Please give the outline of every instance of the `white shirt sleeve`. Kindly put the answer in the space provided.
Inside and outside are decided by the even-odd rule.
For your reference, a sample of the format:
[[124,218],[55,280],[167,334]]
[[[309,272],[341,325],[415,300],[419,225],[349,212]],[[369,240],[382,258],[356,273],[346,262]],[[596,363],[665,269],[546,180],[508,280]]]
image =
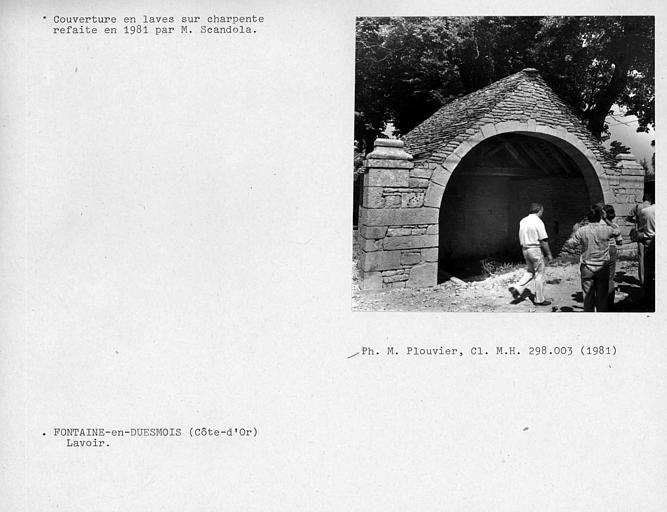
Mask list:
[[543,221],[540,219],[537,225],[538,236],[538,240],[543,240],[548,238],[548,237]]

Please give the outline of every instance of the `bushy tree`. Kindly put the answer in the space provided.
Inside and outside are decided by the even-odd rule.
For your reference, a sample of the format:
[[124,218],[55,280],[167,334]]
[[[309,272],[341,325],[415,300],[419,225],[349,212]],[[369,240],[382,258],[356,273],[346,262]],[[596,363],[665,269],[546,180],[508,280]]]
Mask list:
[[355,138],[363,150],[372,150],[372,143],[384,130],[387,122],[392,122],[399,133],[405,133],[422,121],[455,95],[463,92],[452,53],[456,45],[456,31],[451,28],[452,21],[448,18],[360,18],[357,23],[355,114]]
[[614,104],[621,106],[627,114],[637,116],[639,123],[638,131],[648,131],[648,127],[654,125],[655,105],[654,80],[654,17],[615,17],[593,16],[589,17],[548,17],[542,18],[534,49],[536,64],[544,73],[545,79],[563,100],[567,102],[586,123],[592,134],[599,139],[603,139],[607,130],[605,120]]
[[387,122],[392,122],[399,133],[406,133],[451,99],[469,93],[526,67],[536,67],[547,82],[587,125],[593,135],[602,140],[607,136],[606,117],[614,103],[624,107],[628,114],[639,117],[639,131],[647,131],[654,123],[654,17],[456,17],[452,18],[360,18],[357,23],[357,55],[355,105],[355,136],[362,150],[371,150],[373,140],[383,132]]

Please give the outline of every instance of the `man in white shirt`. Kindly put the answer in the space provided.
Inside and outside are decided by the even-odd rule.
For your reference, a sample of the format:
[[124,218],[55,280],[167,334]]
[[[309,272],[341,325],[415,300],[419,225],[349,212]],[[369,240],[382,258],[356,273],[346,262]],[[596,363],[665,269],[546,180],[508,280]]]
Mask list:
[[548,238],[544,224],[541,218],[545,209],[538,203],[532,203],[530,207],[530,213],[520,221],[519,232],[519,238],[524,258],[526,262],[526,271],[520,280],[508,288],[514,299],[519,299],[522,295],[530,281],[535,280],[535,295],[534,304],[540,306],[549,306],[552,302],[544,298],[544,288],[545,256],[548,264],[553,258],[548,243]]

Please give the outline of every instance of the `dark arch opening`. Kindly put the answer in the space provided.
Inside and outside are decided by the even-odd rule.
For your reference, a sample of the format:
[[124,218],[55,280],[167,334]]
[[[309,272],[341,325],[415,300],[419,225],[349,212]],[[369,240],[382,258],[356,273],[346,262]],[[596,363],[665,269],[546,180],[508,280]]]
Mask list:
[[484,140],[467,153],[453,172],[445,188],[439,214],[439,256],[438,283],[443,282],[453,275],[466,279],[472,279],[483,274],[483,266],[488,260],[509,261],[523,261],[518,240],[518,222],[527,214],[530,202],[541,202],[545,209],[543,217],[553,254],[559,254],[573,227],[584,216],[593,199],[598,200],[601,190],[589,191],[582,170],[565,149],[564,143],[556,143],[544,137],[531,136],[523,133],[507,133]]

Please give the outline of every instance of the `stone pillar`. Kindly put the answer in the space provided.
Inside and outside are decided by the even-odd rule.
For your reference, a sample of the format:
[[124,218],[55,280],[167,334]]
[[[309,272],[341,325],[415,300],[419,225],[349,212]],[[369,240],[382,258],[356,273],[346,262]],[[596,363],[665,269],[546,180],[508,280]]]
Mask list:
[[641,202],[644,190],[644,177],[645,173],[643,168],[637,161],[635,156],[629,153],[616,155],[617,161],[616,168],[619,178],[619,182],[615,189],[616,201],[620,204],[628,203],[633,205]]
[[424,179],[411,176],[414,166],[411,155],[403,150],[404,141],[387,139],[376,139],[374,151],[368,154],[365,162],[363,188],[359,219],[360,276],[362,289],[384,289],[408,287],[417,288],[437,285],[438,217],[439,208],[424,207]]
[[621,229],[625,243],[618,249],[623,252],[634,252],[636,244],[630,244],[630,232],[634,225],[626,219],[638,204],[642,202],[644,190],[644,169],[637,161],[635,156],[629,153],[616,155],[617,163],[615,167],[617,174],[611,188],[614,192],[615,200],[613,204],[617,216],[616,221]]

